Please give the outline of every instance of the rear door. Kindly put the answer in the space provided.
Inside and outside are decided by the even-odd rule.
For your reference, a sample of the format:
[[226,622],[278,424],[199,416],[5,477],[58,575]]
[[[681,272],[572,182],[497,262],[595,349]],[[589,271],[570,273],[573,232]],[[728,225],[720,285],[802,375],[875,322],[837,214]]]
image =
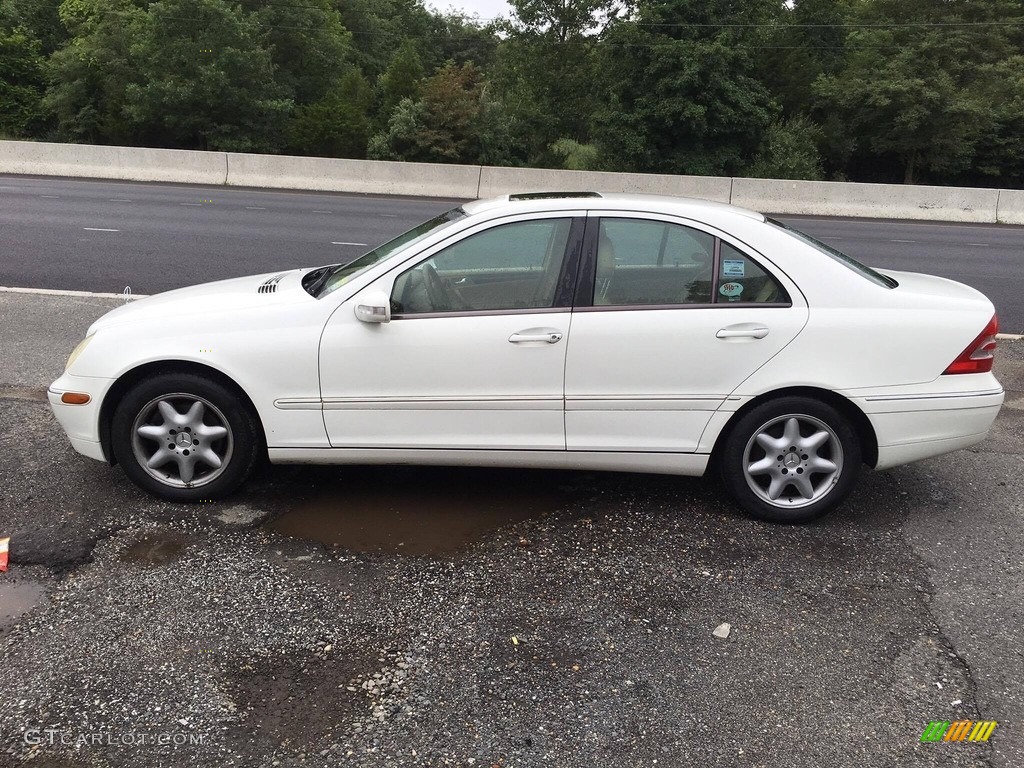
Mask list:
[[581,274],[566,361],[566,443],[568,450],[590,450],[694,452],[711,416],[738,385],[793,340],[807,322],[808,310],[802,296],[787,278],[738,243],[696,223],[667,216],[626,213],[609,216],[592,211],[588,219]]

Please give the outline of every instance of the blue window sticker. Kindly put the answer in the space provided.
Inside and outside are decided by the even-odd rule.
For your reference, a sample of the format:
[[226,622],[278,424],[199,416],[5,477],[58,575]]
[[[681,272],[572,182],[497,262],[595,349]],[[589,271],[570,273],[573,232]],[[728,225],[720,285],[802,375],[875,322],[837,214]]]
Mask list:
[[732,278],[741,278],[745,276],[745,260],[741,259],[723,259],[722,264],[722,273],[723,277]]

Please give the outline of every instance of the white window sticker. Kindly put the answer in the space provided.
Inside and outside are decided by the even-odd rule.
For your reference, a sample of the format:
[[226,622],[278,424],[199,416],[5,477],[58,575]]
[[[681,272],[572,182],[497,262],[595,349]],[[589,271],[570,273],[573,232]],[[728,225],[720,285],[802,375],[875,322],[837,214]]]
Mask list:
[[742,284],[734,282],[726,282],[719,287],[719,291],[722,296],[727,297],[731,300],[738,298],[742,294],[744,286]]
[[745,276],[745,261],[741,259],[723,259],[722,264],[722,273],[724,277],[733,278],[741,278]]

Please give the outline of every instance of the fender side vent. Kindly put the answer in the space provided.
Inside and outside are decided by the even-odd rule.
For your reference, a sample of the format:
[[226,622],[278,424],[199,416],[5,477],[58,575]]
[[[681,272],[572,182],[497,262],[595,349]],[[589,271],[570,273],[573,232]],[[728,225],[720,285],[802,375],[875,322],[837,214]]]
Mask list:
[[261,294],[265,294],[276,293],[278,282],[284,277],[286,273],[283,273],[276,276],[269,278],[258,287],[257,292]]

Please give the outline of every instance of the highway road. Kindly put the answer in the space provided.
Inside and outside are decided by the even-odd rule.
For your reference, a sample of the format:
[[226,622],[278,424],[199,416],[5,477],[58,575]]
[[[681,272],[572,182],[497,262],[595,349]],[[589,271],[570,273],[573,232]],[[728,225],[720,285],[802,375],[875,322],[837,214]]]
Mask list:
[[[460,201],[159,184],[0,176],[0,286],[119,292],[127,285],[139,295],[227,277],[350,260],[411,226]],[[1024,227],[786,216],[781,218],[872,266],[933,273],[964,282],[986,293],[996,305],[1003,332],[1024,333]]]

